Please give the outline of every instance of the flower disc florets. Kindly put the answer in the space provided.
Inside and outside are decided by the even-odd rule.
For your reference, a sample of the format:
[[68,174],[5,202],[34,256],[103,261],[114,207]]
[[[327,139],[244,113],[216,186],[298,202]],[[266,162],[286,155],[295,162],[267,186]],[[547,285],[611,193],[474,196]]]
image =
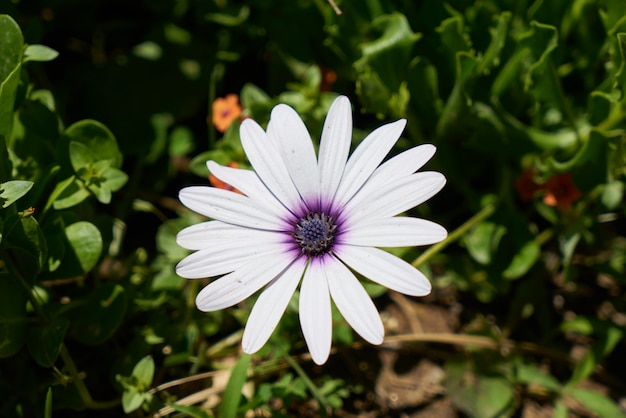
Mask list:
[[328,253],[332,248],[335,239],[337,226],[335,225],[333,217],[321,212],[310,212],[295,224],[293,235],[297,244],[299,245],[302,253],[308,256],[319,256]]

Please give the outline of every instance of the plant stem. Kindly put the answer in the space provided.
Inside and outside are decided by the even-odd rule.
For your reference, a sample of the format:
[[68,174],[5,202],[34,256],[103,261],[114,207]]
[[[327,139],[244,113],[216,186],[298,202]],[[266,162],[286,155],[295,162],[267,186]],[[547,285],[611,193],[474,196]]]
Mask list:
[[459,239],[470,229],[475,225],[493,214],[497,206],[497,201],[486,206],[479,212],[473,216],[451,233],[443,240],[427,249],[417,258],[412,263],[413,267],[417,267],[428,261],[433,256],[441,251],[449,245]]
[[311,393],[318,401],[320,405],[320,416],[325,418],[327,416],[327,412],[331,410],[331,408],[325,396],[321,393],[319,389],[308,376],[304,370],[300,366],[290,355],[283,351],[280,347],[276,346],[283,356],[291,368],[295,371],[305,384]]

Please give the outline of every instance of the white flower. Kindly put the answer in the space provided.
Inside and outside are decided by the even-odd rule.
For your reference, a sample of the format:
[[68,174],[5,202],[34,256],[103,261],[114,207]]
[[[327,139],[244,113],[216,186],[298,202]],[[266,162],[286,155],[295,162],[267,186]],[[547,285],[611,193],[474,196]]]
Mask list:
[[185,206],[213,220],[186,228],[178,234],[177,241],[182,247],[197,251],[181,261],[175,269],[180,276],[191,279],[224,275],[200,290],[195,303],[201,311],[215,311],[235,305],[265,287],[251,311],[242,339],[243,351],[253,354],[264,345],[277,325],[300,281],[299,317],[304,337],[314,362],[321,365],[327,360],[331,346],[331,297],[342,315],[358,334],[372,344],[382,344],[384,328],[376,307],[352,271],[357,272],[377,283],[407,295],[422,296],[430,293],[431,285],[422,273],[405,261],[376,247],[394,247],[432,244],[445,238],[448,232],[440,225],[418,218],[396,216],[424,202],[438,192],[445,184],[445,176],[436,172],[417,172],[435,153],[434,145],[416,146],[380,164],[401,135],[407,121],[401,120],[381,126],[365,138],[348,159],[352,133],[351,105],[347,97],[337,97],[329,110],[323,129],[318,158],[306,127],[296,112],[287,105],[278,105],[272,110],[266,133],[254,120],[244,119],[240,131],[243,148],[254,171],[226,167],[210,161],[206,164],[214,176],[236,188],[244,194],[203,186],[188,187],[181,190],[179,197]]

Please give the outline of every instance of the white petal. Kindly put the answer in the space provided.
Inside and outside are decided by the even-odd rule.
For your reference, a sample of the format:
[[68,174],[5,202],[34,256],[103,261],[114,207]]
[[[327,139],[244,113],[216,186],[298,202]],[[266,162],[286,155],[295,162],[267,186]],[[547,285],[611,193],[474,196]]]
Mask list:
[[372,182],[376,182],[380,180],[390,182],[414,173],[422,167],[427,162],[432,158],[436,151],[436,147],[431,144],[423,144],[407,150],[390,159],[377,168],[367,181],[366,185]]
[[253,199],[230,191],[204,186],[191,186],[181,190],[179,194],[179,199],[185,206],[194,211],[205,216],[224,222],[246,227],[273,230],[284,230],[289,227],[286,222],[278,216],[270,212],[264,207],[255,203]]
[[352,224],[370,218],[388,218],[402,213],[426,201],[442,189],[446,181],[445,177],[439,172],[420,172],[409,176],[401,178],[389,184],[384,188],[373,190],[365,187],[346,204],[342,213],[348,223]]
[[304,123],[294,109],[284,104],[280,104],[273,108],[267,128],[267,136],[274,142],[286,165],[291,179],[295,185],[304,201],[310,204],[317,204],[319,179],[316,155],[310,135]]
[[388,153],[399,138],[406,124],[406,120],[402,119],[395,122],[384,125],[376,129],[365,138],[352,154],[346,165],[344,173],[335,198],[336,202],[341,205],[346,202],[357,192],[370,176]]
[[330,298],[327,280],[323,267],[319,258],[315,258],[311,260],[305,272],[300,292],[299,315],[301,326],[305,340],[313,360],[316,364],[320,365],[326,362],[330,353],[332,334],[332,323]]
[[206,312],[220,310],[235,305],[250,296],[277,276],[293,261],[296,255],[293,253],[276,252],[260,254],[260,256],[249,258],[247,262],[236,270],[214,281],[202,289],[196,297],[196,304],[199,309]]
[[335,193],[343,175],[350,148],[352,135],[352,118],[350,101],[344,96],[339,96],[332,104],[326,117],[321,137],[319,153],[320,189],[322,196],[328,199],[332,199]]
[[255,242],[236,240],[228,240],[212,245],[207,249],[200,250],[186,257],[177,264],[176,268],[176,272],[179,276],[190,279],[194,279],[212,277],[232,272],[239,268],[251,259],[258,258],[263,255],[267,256],[274,255],[278,252],[288,252],[290,247],[287,244],[266,242]]
[[241,143],[248,159],[259,177],[265,185],[276,197],[281,202],[286,206],[293,211],[299,209],[302,204],[298,191],[290,178],[289,172],[279,152],[263,130],[256,122],[251,119],[245,119],[240,128]]
[[290,212],[282,205],[263,183],[254,171],[222,166],[213,161],[208,161],[207,166],[209,170],[214,176],[236,188],[247,196],[252,198],[256,201],[269,208],[274,213],[278,214],[284,218],[291,216]]
[[336,254],[340,259],[354,270],[373,281],[398,292],[413,296],[423,296],[428,295],[431,291],[431,285],[427,278],[418,270],[403,260],[380,249],[369,247],[358,247],[347,245],[337,245],[334,250]]
[[242,242],[253,243],[257,243],[254,245],[264,245],[264,243],[276,243],[285,241],[285,236],[283,233],[242,227],[235,225],[227,224],[220,221],[209,221],[193,225],[185,228],[178,233],[176,237],[177,244],[184,248],[191,250],[198,250],[210,248],[218,249],[223,245],[222,243],[229,241],[233,242],[237,241],[240,246]]
[[384,219],[364,220],[360,223],[350,227],[341,233],[337,238],[337,243],[344,243],[352,245],[382,247],[394,247],[428,245],[441,241],[447,237],[447,231],[443,227],[433,222],[423,219],[408,217],[394,217]]
[[306,263],[306,258],[299,258],[279,276],[274,279],[262,292],[255,304],[250,314],[247,322],[242,340],[243,351],[250,354],[255,353],[267,342],[277,325],[291,299],[294,292],[303,274]]
[[329,289],[332,298],[340,312],[353,329],[367,341],[373,344],[382,344],[384,336],[384,327],[378,312],[373,302],[361,284],[351,271],[337,259],[333,257],[327,257],[328,262],[325,265]]

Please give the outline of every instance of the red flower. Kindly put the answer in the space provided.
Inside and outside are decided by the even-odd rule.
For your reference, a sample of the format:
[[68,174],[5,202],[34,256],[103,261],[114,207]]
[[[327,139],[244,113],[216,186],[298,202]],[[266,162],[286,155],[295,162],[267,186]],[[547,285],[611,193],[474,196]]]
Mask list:
[[320,87],[320,91],[325,92],[330,91],[333,85],[337,79],[337,75],[335,71],[322,67],[320,67],[322,78]]
[[570,174],[567,173],[552,175],[545,184],[546,191],[543,198],[543,202],[548,205],[556,207],[561,211],[566,211],[570,209],[573,203],[581,197],[581,192],[575,185]]

